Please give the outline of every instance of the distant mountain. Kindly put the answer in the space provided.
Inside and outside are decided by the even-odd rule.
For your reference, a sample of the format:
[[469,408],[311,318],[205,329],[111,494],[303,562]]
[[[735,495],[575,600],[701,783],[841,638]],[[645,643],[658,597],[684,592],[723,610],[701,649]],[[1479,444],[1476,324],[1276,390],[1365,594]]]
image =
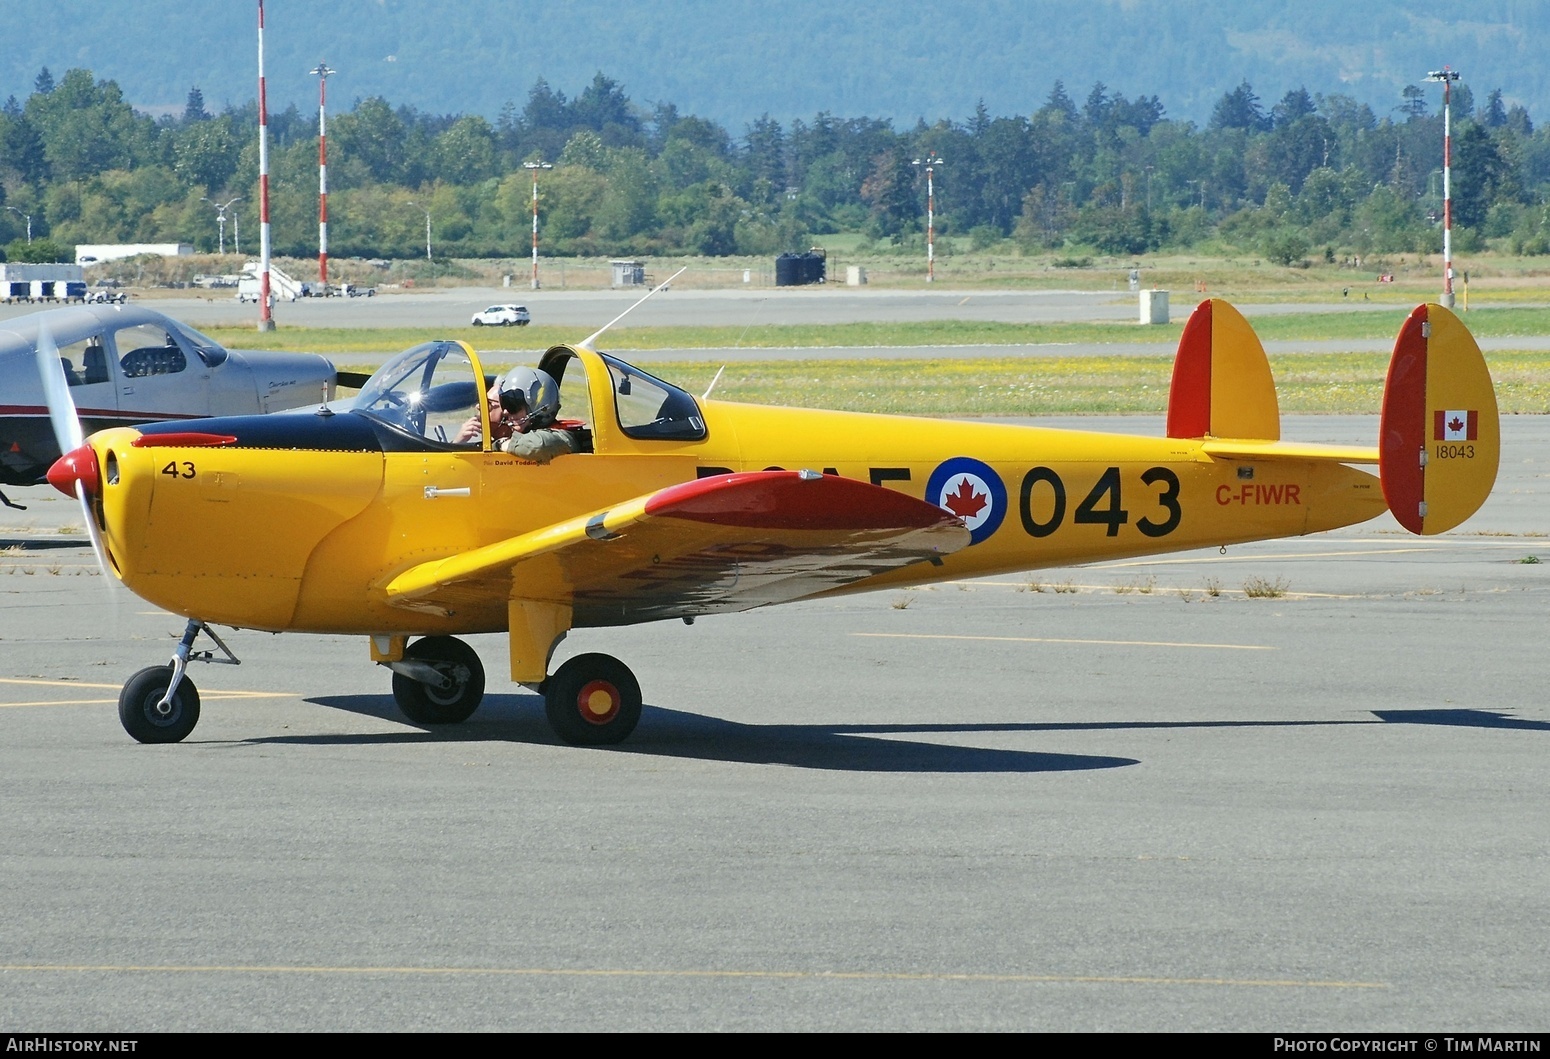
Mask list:
[[[889,118],[899,125],[969,117],[981,99],[991,115],[1027,114],[1042,104],[1057,78],[1080,104],[1096,81],[1127,97],[1158,95],[1170,117],[1206,121],[1216,101],[1246,79],[1267,108],[1290,89],[1349,94],[1384,116],[1399,106],[1403,89],[1446,63],[1462,71],[1479,104],[1496,88],[1539,120],[1550,113],[1550,4],[1534,0],[1471,0],[1466,4],[1420,4],[1412,0],[1041,0],[849,0],[667,0],[652,4],[591,0],[267,0],[265,45],[270,108],[315,106],[317,82],[306,73],[323,60],[340,72],[330,81],[330,98],[345,107],[373,95],[435,113],[477,113],[493,119],[508,100],[521,108],[538,78],[572,97],[602,70],[643,107],[664,103],[723,124],[736,136],[763,113],[785,122],[819,113]],[[119,83],[129,101],[150,113],[181,113],[190,88],[198,86],[211,111],[256,97],[256,0],[52,0],[45,4],[0,0],[0,94],[25,99],[43,66],[57,78],[74,66]],[[1429,87],[1426,97],[1436,110],[1441,91]]]

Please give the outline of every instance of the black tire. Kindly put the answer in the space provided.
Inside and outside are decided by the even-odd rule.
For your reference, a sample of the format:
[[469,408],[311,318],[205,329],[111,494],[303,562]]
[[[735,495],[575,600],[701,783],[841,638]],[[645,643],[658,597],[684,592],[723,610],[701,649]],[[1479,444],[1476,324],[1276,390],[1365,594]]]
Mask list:
[[636,678],[623,663],[608,655],[592,653],[578,656],[564,663],[543,685],[547,718],[554,732],[564,741],[573,745],[606,745],[620,743],[633,732],[641,717],[641,692]]
[[428,662],[453,678],[453,687],[446,689],[436,688],[397,673],[392,677],[392,688],[395,700],[400,709],[410,720],[423,725],[455,724],[465,721],[478,707],[484,694],[485,678],[484,668],[476,652],[463,641],[447,636],[428,636],[410,645],[405,652],[405,659]]
[[132,676],[124,685],[119,700],[119,714],[122,726],[129,735],[141,743],[173,743],[183,741],[192,731],[200,718],[200,699],[194,683],[185,676],[165,713],[158,706],[171,682],[173,671],[171,664],[143,669]]
[[477,318],[472,321],[472,326],[478,327],[483,326],[483,322]]

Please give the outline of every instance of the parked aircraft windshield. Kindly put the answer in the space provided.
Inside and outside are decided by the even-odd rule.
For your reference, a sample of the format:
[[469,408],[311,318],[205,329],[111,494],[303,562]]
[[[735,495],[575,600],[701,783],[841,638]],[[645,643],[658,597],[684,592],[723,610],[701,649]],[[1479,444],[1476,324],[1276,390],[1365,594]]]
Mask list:
[[460,440],[459,433],[464,423],[479,414],[479,403],[486,387],[477,382],[473,364],[462,345],[454,342],[431,342],[414,347],[388,361],[366,382],[353,408],[397,429],[440,443],[478,448],[478,441]]
[[224,362],[227,358],[227,352],[220,344],[189,326],[180,323],[177,328],[182,338],[188,342],[207,366],[214,367]]

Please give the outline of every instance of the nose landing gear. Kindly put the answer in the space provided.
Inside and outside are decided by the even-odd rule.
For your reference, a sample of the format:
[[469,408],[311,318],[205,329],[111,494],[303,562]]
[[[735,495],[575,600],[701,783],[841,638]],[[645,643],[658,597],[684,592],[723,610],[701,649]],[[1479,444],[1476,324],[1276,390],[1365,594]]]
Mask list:
[[[200,714],[200,702],[197,688],[185,675],[187,663],[192,660],[236,665],[240,663],[216,633],[201,621],[190,619],[169,664],[141,669],[126,682],[119,697],[119,714],[122,726],[129,735],[141,743],[172,743],[181,741],[189,735],[197,724]],[[202,630],[226,656],[218,659],[213,651],[192,651],[193,644]]]

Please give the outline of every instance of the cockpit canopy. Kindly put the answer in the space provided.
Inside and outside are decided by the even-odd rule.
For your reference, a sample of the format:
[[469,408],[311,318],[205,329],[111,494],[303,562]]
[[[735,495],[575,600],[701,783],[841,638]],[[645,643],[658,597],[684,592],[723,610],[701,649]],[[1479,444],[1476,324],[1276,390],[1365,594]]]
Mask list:
[[474,363],[462,343],[448,341],[433,341],[414,346],[388,361],[371,376],[355,401],[352,409],[402,432],[418,436],[440,445],[477,449],[480,440],[459,439],[461,430],[469,419],[479,417],[481,400],[493,380],[480,380]]
[[[352,405],[352,410],[392,429],[394,433],[428,448],[480,448],[480,438],[467,436],[466,425],[479,419],[484,396],[496,380],[484,374],[475,354],[459,341],[434,341],[418,345],[389,360],[369,379]],[[608,354],[561,346],[549,350],[539,365],[561,384],[560,421],[584,432],[583,451],[589,451],[593,416],[606,415],[611,402],[620,433],[633,440],[698,441],[707,437],[707,428],[697,401],[687,392]],[[606,369],[605,374],[576,363],[583,357],[597,357]]]
[[[698,403],[689,393],[609,354],[593,352],[607,368],[617,421],[623,434],[631,439],[691,441],[703,440],[708,434]],[[568,396],[587,383],[586,372],[578,371],[568,377],[567,368],[581,356],[573,349],[561,346],[551,349],[539,365],[560,383],[562,398],[562,415],[588,405]]]

